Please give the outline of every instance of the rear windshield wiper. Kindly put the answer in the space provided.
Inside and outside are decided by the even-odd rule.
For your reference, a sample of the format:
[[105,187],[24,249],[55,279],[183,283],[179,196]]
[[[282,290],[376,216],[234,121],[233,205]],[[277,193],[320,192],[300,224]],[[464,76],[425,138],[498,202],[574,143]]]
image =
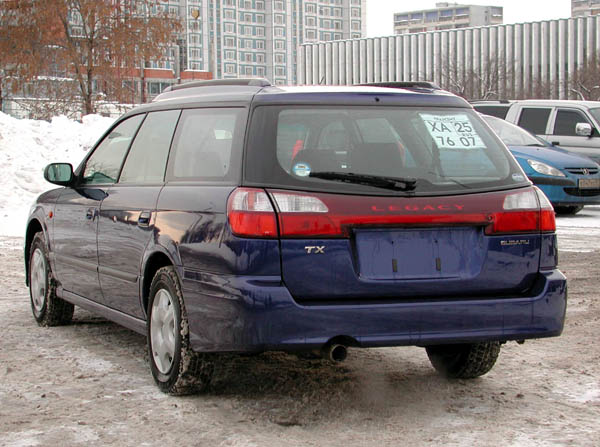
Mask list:
[[329,171],[324,171],[322,172],[312,172],[308,175],[311,177],[328,180],[338,181],[355,184],[359,184],[398,191],[412,191],[416,189],[417,178],[402,178],[378,176],[352,173],[344,173]]

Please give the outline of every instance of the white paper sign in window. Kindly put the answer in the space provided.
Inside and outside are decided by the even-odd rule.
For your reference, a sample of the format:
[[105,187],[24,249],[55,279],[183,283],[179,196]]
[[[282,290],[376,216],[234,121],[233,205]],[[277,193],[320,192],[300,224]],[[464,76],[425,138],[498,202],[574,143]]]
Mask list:
[[434,140],[439,149],[479,149],[487,147],[475,130],[469,118],[466,114],[447,115],[419,114],[426,126],[429,133]]

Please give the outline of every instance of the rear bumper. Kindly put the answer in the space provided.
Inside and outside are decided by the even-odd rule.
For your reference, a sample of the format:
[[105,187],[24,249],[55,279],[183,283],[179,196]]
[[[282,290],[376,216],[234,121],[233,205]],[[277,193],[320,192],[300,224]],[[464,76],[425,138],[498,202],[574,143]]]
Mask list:
[[334,337],[343,336],[351,337],[362,347],[377,347],[411,345],[423,346],[443,343],[515,340],[559,336],[563,330],[567,297],[566,277],[558,270],[543,272],[537,296],[527,297],[474,299],[376,304],[303,306],[296,303],[278,277],[246,277],[214,275],[196,272],[182,272],[185,301],[190,329],[190,339],[193,350],[206,352],[227,351],[300,350],[319,348]]

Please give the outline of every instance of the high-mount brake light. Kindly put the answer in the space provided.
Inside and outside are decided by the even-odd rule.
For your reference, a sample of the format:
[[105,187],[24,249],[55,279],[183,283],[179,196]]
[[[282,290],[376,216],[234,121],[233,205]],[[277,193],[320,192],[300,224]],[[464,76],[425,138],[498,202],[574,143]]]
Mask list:
[[244,237],[267,238],[278,238],[278,233],[277,226],[276,215],[268,196],[264,190],[252,188],[238,188],[231,193],[228,200],[227,208],[228,220],[233,234]]
[[486,229],[486,234],[510,234],[544,232],[555,232],[555,225],[554,212],[550,203],[540,190],[536,188],[532,188],[521,192],[509,194],[505,197],[502,212],[494,213],[492,222]]

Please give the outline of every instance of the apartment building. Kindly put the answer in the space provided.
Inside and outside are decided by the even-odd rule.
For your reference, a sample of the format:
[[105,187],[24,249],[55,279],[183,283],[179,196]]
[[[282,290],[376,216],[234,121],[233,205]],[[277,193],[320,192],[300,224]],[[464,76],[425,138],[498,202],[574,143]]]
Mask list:
[[[276,84],[294,84],[296,80],[297,49],[299,45],[308,42],[330,41],[364,37],[366,33],[366,0],[168,0],[158,2],[157,7],[165,9],[181,18],[184,29],[175,46],[169,49],[169,58],[152,64],[152,69],[171,71],[174,79],[179,78],[183,82],[204,77],[201,73],[211,72],[213,78],[266,77]],[[163,89],[165,77],[149,88],[151,94]]]
[[429,9],[398,13],[394,14],[394,30],[395,34],[405,34],[454,29],[503,24],[503,8],[494,6],[467,5],[455,3],[441,2],[436,4],[436,9]]
[[600,14],[600,0],[571,0],[571,17],[586,16],[595,15]]

